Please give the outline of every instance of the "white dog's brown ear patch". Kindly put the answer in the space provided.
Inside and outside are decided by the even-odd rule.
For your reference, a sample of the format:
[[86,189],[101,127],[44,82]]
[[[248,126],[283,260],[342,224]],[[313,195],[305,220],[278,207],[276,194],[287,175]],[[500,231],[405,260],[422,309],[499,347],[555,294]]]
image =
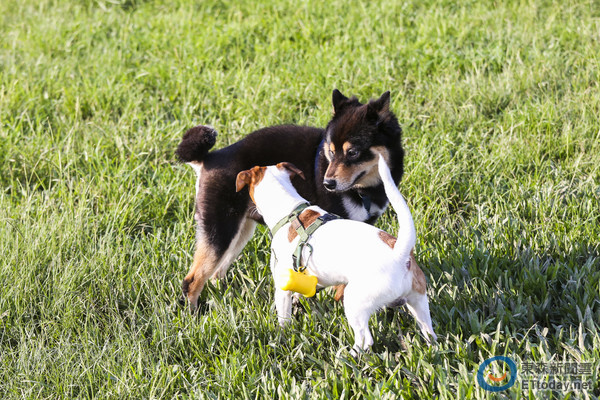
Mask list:
[[303,172],[293,164],[288,162],[281,162],[276,165],[277,168],[287,170],[290,176],[290,178],[294,176],[299,176],[304,180],[305,180],[305,176]]
[[242,171],[237,175],[236,180],[236,192],[238,192],[243,189],[246,185],[250,184],[251,180],[251,175],[250,170],[244,170],[246,171]]
[[249,186],[249,194],[254,202],[254,188],[263,178],[266,171],[266,167],[256,166],[249,170],[242,171],[237,175],[236,180],[236,191],[238,192],[242,189],[247,185]]

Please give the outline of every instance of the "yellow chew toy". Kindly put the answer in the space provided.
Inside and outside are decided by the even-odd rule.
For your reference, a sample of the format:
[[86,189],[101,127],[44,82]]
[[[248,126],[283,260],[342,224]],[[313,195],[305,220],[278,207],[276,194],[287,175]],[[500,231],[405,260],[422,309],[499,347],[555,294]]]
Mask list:
[[316,287],[318,280],[316,276],[308,275],[304,272],[297,272],[292,269],[288,269],[287,272],[283,272],[281,275],[281,282],[283,282],[282,290],[292,291],[297,292],[307,297],[311,297],[315,295],[316,291]]

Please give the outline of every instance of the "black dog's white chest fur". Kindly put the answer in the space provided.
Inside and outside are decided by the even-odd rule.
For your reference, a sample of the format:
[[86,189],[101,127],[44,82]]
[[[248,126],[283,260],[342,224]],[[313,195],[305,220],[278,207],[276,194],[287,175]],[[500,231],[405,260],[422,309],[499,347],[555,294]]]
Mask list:
[[349,219],[366,222],[379,218],[383,213],[387,207],[387,203],[382,207],[372,201],[366,202],[363,200],[357,201],[351,196],[343,196],[342,199],[343,204]]

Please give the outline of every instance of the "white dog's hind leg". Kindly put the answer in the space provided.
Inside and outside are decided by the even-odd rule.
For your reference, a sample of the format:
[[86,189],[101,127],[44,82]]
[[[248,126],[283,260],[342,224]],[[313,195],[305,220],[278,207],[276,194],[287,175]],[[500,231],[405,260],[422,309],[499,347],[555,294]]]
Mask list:
[[433,330],[431,317],[430,314],[427,296],[424,294],[414,293],[407,297],[407,303],[406,305],[408,309],[417,321],[423,335],[428,341],[430,340],[429,335],[436,342],[437,337]]
[[360,292],[350,285],[348,285],[345,290],[344,297],[344,307],[346,316],[349,324],[354,331],[355,341],[351,355],[356,356],[358,352],[364,351],[369,349],[373,343],[373,339],[368,326],[369,318],[374,310],[370,303],[360,296]]

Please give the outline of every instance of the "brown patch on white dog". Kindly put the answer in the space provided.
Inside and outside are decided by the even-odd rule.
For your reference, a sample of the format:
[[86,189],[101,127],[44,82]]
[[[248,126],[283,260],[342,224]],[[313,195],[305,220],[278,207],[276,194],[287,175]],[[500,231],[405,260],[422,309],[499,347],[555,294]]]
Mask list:
[[298,176],[302,179],[305,180],[305,176],[303,172],[293,164],[288,162],[281,162],[276,165],[277,168],[286,170],[290,176],[291,177]]
[[254,202],[254,188],[263,178],[267,167],[256,166],[249,170],[242,171],[237,175],[236,180],[236,192],[239,192],[241,190],[247,185],[249,186],[249,194]]
[[393,249],[395,244],[397,240],[397,238],[390,234],[384,231],[379,231],[378,235],[381,240],[392,249]]
[[288,237],[289,242],[292,242],[298,235],[296,229],[302,224],[303,227],[306,228],[314,222],[317,218],[322,215],[318,212],[313,210],[307,209],[302,212],[297,219],[293,220],[289,228]]
[[424,274],[416,262],[413,252],[411,252],[410,261],[410,266],[412,267],[413,273],[412,289],[417,292],[421,294],[426,294],[426,279]]
[[344,291],[346,286],[347,285],[344,284],[340,285],[334,286],[335,290],[334,300],[340,302],[338,301],[342,301],[344,297]]

